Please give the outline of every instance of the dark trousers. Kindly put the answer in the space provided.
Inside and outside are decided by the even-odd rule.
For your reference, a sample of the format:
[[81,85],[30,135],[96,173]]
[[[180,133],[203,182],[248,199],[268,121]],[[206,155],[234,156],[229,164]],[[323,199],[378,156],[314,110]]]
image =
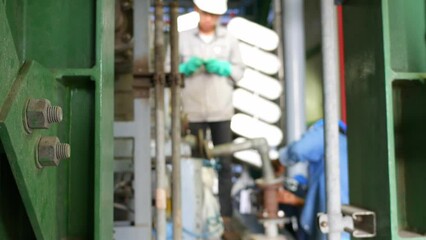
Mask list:
[[[227,156],[219,159],[221,168],[220,166],[218,173],[219,177],[219,200],[221,211],[221,215],[225,217],[232,217],[232,201],[231,197],[232,179],[232,156]],[[202,129],[205,137],[206,130],[208,127],[211,131],[213,144],[216,145],[232,142],[232,135],[230,127],[230,121],[221,121],[217,122],[193,122],[189,123],[189,127],[192,134],[197,136],[199,129]]]

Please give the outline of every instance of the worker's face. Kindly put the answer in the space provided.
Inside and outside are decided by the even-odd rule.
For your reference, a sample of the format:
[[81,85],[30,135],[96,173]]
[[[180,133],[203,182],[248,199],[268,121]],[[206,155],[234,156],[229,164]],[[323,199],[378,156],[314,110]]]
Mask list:
[[200,18],[199,27],[200,31],[204,33],[210,33],[214,31],[217,23],[220,17],[220,15],[217,15],[205,12],[197,8],[196,9],[196,10],[199,14]]

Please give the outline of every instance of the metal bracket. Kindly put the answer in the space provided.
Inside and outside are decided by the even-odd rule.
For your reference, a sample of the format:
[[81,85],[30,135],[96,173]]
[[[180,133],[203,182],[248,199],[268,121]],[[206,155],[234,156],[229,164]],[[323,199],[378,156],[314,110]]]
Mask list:
[[[351,233],[353,237],[360,238],[371,238],[376,236],[376,217],[375,212],[370,211],[356,207],[348,205],[342,205],[342,212],[343,216],[342,221],[342,227],[344,231]],[[318,221],[321,232],[325,233],[329,233],[329,227],[327,214],[321,212],[318,216]]]
[[353,228],[347,231],[353,234],[351,235],[358,238],[371,238],[376,236],[376,216],[375,212],[370,211],[353,206],[347,205],[342,205],[342,212],[344,216],[350,216],[353,221]]
[[[149,88],[154,87],[158,80],[156,75],[153,73],[136,73],[132,76],[134,76],[134,80],[133,87],[136,88]],[[178,77],[176,74],[169,73],[165,73],[164,76],[164,81],[165,87],[170,87],[177,81],[179,85],[183,88],[184,86],[184,75],[180,73]]]

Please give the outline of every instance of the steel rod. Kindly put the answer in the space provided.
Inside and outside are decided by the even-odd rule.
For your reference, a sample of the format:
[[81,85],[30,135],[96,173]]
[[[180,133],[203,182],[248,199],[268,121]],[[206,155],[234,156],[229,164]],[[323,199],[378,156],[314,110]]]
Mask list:
[[[303,13],[304,0],[284,0],[283,9],[284,7],[284,22],[283,26],[284,35],[285,89],[286,114],[286,122],[287,144],[300,139],[306,128],[305,105],[305,68],[306,63],[305,56],[304,14]],[[306,163],[299,163],[288,168],[289,178],[299,174],[306,176],[307,174],[307,167]]]
[[157,183],[156,194],[156,226],[157,240],[166,240],[166,209],[167,203],[165,157],[165,116],[164,93],[165,82],[164,65],[164,55],[163,51],[164,47],[163,22],[163,4],[162,0],[156,0],[155,5],[155,31],[154,40],[155,62],[155,111],[156,123],[155,127],[156,133],[156,179]]
[[325,127],[325,156],[327,203],[327,210],[329,231],[328,236],[328,240],[341,240],[342,223],[341,205],[339,155],[338,104],[338,84],[339,72],[337,32],[337,23],[336,8],[334,4],[334,0],[321,0],[322,40],[324,91]]
[[181,92],[180,85],[180,77],[178,68],[179,64],[179,40],[177,28],[178,6],[177,0],[170,3],[170,26],[171,72],[173,77],[171,89],[172,101],[172,178],[172,197],[173,219],[173,240],[182,240],[182,207],[181,184],[181,162],[180,164],[181,154],[180,150],[181,140],[180,104],[180,96]]

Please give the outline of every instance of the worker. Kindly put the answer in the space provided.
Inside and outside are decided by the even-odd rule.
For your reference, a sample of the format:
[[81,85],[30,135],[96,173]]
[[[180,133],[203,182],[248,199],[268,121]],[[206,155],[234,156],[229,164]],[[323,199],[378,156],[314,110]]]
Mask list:
[[[227,32],[226,28],[219,24],[220,17],[227,11],[227,0],[194,0],[194,9],[199,15],[199,27],[179,33],[179,52],[181,63],[179,67],[179,72],[185,75],[185,85],[182,91],[182,99],[183,111],[187,116],[191,133],[197,135],[200,129],[204,131],[204,137],[206,130],[210,128],[213,144],[217,145],[233,141],[230,126],[230,120],[234,113],[232,98],[234,86],[243,76],[244,66],[240,53],[238,41]],[[218,171],[220,212],[225,226],[225,236],[226,238],[227,225],[232,217],[233,211],[231,202],[232,174],[231,156],[219,159],[220,167]]]
[[[309,162],[309,172],[308,187],[306,195],[304,199],[284,189],[278,190],[278,202],[296,206],[302,206],[302,209],[299,220],[300,224],[298,235],[298,239],[321,240],[326,239],[325,234],[322,234],[316,224],[317,214],[321,212],[326,213],[326,208],[325,165],[324,120],[319,120],[310,127],[300,140],[291,143],[286,147],[280,149],[279,160],[284,166],[290,166],[298,162]],[[349,204],[348,168],[347,151],[346,126],[341,120],[339,123],[339,155],[340,163],[341,197],[341,204]],[[350,239],[348,233],[343,233],[341,239]]]

